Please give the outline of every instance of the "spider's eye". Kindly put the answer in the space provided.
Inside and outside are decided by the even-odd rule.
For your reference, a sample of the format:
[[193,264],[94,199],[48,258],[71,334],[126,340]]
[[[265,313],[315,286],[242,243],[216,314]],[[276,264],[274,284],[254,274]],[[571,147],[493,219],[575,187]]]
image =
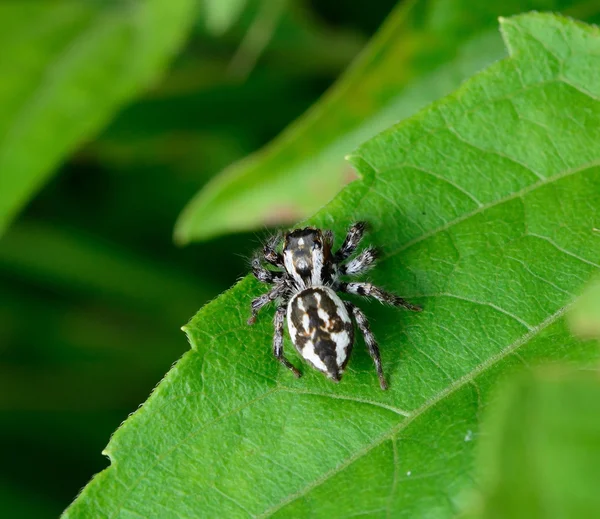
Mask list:
[[314,241],[313,244],[313,248],[314,250],[318,250],[321,249],[322,246],[320,242],[316,241]]

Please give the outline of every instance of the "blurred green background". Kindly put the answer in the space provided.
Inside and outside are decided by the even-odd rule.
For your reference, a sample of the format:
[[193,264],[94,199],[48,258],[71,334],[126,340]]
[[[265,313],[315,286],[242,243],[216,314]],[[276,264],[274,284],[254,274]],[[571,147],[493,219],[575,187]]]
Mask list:
[[109,465],[100,453],[114,430],[144,400],[178,357],[188,348],[181,326],[205,303],[226,289],[248,271],[248,257],[260,242],[263,233],[236,235],[178,249],[172,242],[173,227],[178,214],[199,188],[226,166],[263,146],[318,99],[354,58],[396,4],[396,0],[347,0],[342,10],[335,0],[290,1],[276,11],[258,41],[247,36],[260,13],[260,1],[239,2],[241,8],[232,25],[224,24],[217,9],[208,21],[200,11],[189,39],[160,81],[117,115],[108,128],[73,155],[28,206],[0,241],[0,509],[3,518],[56,517],[95,473]]

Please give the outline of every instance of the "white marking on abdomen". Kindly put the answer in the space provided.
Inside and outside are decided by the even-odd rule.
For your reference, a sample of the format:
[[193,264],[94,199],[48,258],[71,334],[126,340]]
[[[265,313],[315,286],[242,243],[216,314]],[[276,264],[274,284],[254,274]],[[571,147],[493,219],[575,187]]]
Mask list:
[[331,340],[335,343],[336,347],[336,361],[339,367],[341,368],[345,361],[347,357],[347,349],[350,344],[350,337],[349,333],[345,330],[335,333],[331,333]]
[[314,348],[314,344],[312,340],[308,340],[305,344],[300,354],[316,368],[321,371],[327,372],[327,367],[321,359],[316,353]]

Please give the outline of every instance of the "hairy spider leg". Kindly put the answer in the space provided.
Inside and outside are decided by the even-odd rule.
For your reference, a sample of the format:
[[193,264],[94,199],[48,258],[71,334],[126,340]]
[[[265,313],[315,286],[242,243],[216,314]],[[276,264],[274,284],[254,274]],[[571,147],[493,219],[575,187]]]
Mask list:
[[283,348],[284,338],[283,334],[284,326],[284,322],[286,314],[286,305],[282,305],[277,308],[274,318],[274,328],[273,351],[275,357],[298,378],[301,377],[301,372],[294,366],[290,363],[284,355]]
[[352,314],[359,329],[362,334],[370,355],[375,365],[380,384],[381,390],[386,390],[388,386],[384,376],[381,360],[379,348],[375,337],[371,331],[368,320],[364,313],[356,306],[350,302],[345,302],[348,312]]
[[355,222],[350,228],[341,247],[336,253],[334,257],[334,262],[338,263],[345,260],[355,252],[360,242],[364,235],[366,228],[366,222]]
[[402,298],[394,294],[388,292],[368,282],[350,282],[348,283],[341,283],[338,289],[343,292],[354,294],[366,297],[372,297],[385,304],[390,304],[394,306],[400,307],[417,312],[422,310],[421,306],[414,305]]
[[364,250],[357,256],[345,265],[340,266],[340,274],[345,275],[352,276],[361,274],[373,267],[378,257],[378,252],[376,248],[372,247],[369,247]]

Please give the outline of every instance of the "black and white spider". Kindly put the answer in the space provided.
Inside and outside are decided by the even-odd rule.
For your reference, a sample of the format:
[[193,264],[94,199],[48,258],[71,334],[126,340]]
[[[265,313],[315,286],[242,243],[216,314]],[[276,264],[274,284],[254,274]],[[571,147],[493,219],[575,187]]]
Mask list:
[[420,307],[411,304],[400,297],[385,291],[367,282],[344,282],[339,277],[359,275],[372,267],[377,257],[376,248],[368,247],[355,257],[346,262],[355,252],[363,236],[366,226],[364,222],[357,222],[351,226],[340,249],[333,255],[333,232],[310,227],[294,230],[285,234],[282,254],[275,250],[280,240],[277,236],[266,243],[263,252],[264,261],[283,270],[277,271],[266,268],[260,257],[255,257],[252,262],[253,273],[258,280],[274,285],[271,290],[252,301],[252,315],[247,323],[253,325],[260,308],[273,301],[278,301],[278,306],[274,319],[273,353],[278,360],[298,377],[302,374],[288,361],[283,352],[283,324],[287,314],[288,329],[293,343],[300,355],[314,367],[336,382],[340,380],[352,350],[354,339],[353,317],[362,334],[375,365],[382,390],[387,388],[382,368],[378,345],[364,313],[355,305],[338,297],[335,291],[375,298],[381,302],[420,312]]

